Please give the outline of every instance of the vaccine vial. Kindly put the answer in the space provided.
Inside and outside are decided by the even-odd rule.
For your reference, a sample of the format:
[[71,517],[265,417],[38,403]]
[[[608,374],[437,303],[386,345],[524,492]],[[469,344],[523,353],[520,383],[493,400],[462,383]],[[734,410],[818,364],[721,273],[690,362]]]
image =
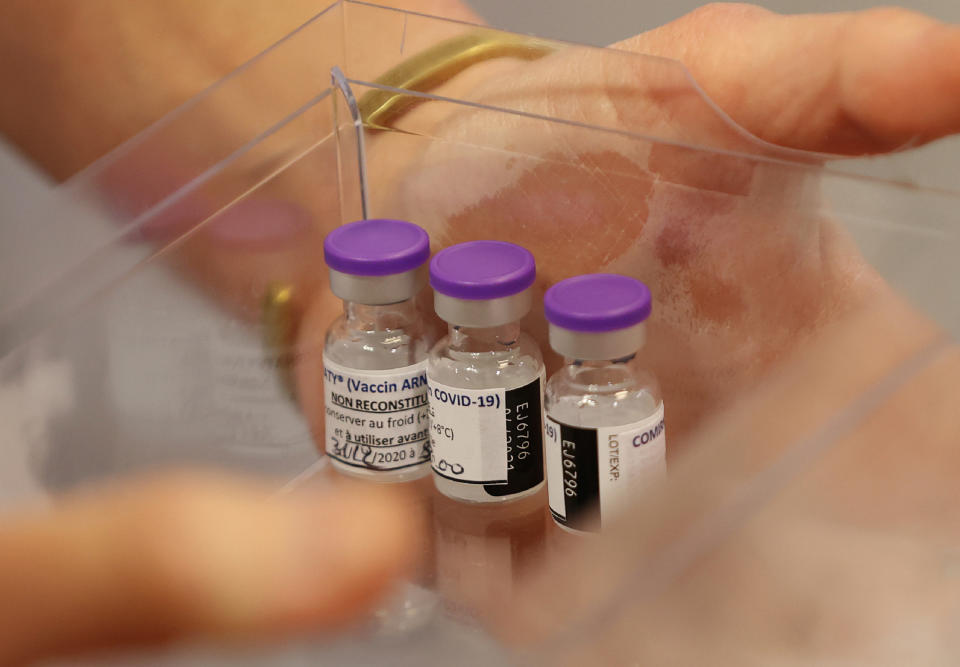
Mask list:
[[331,291],[343,300],[343,313],[328,329],[324,344],[325,450],[334,468],[345,474],[377,481],[402,482],[427,475],[430,459],[426,359],[435,337],[417,309],[414,298],[426,283],[426,263],[431,252],[427,232],[412,223],[398,220],[374,219],[349,223],[331,232],[324,241],[324,256],[329,269]]
[[543,485],[542,408],[544,369],[539,347],[517,322],[530,310],[536,270],[533,254],[518,245],[497,241],[474,241],[453,246],[438,253],[430,263],[430,283],[434,290],[436,313],[449,324],[449,334],[438,342],[430,352],[427,373],[430,396],[432,463],[437,490],[452,499],[470,502],[499,502],[521,498],[535,493]]
[[544,303],[551,347],[565,358],[564,366],[547,382],[545,437],[549,504],[554,520],[562,527],[576,531],[596,531],[622,508],[637,490],[664,476],[666,468],[663,400],[655,375],[639,366],[636,358],[645,341],[645,321],[651,313],[651,293],[643,283],[627,276],[611,274],[588,274],[561,281],[545,292]]

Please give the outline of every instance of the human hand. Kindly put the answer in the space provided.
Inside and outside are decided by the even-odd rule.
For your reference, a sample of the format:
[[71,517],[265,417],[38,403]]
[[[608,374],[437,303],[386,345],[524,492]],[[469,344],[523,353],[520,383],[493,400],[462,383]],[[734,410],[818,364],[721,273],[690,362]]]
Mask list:
[[[577,272],[612,269],[649,282],[656,300],[645,357],[664,383],[671,447],[691,442],[690,460],[674,467],[664,497],[637,507],[613,534],[580,553],[558,558],[503,610],[502,600],[487,610],[495,626],[519,643],[558,640],[549,660],[632,664],[638,659],[741,665],[753,658],[879,658],[874,647],[895,648],[903,624],[947,607],[955,588],[943,585],[940,566],[957,540],[952,516],[957,427],[945,381],[957,366],[952,352],[914,362],[928,348],[942,344],[942,332],[900,301],[866,262],[817,198],[822,153],[874,153],[935,138],[960,129],[960,105],[953,99],[960,51],[957,30],[898,10],[817,17],[781,17],[753,8],[716,6],[624,44],[661,55],[680,56],[713,99],[767,145],[746,140],[679,86],[663,88],[654,63],[634,71],[612,68],[605,55],[571,49],[532,64],[500,63],[452,85],[461,98],[681,140],[690,127],[702,143],[727,151],[704,156],[681,145],[603,136],[529,119],[428,102],[397,122],[401,133],[373,135],[368,144],[374,198],[373,214],[407,217],[426,225],[440,245],[491,236],[519,242],[537,253],[542,286]],[[834,426],[834,414],[912,362],[917,376],[847,427],[829,460],[801,480],[802,487],[725,542],[709,542],[688,567],[668,545],[691,528],[722,526],[723,513],[790,452],[798,437]],[[302,337],[321,329],[338,305],[319,299],[306,317]],[[317,410],[319,381],[304,366],[300,386],[308,414]],[[940,633],[917,650],[926,657],[946,656]],[[910,455],[897,446],[897,432],[910,433]],[[718,424],[709,415],[743,401]],[[905,654],[889,650],[880,660],[895,665]],[[867,564],[863,557],[879,548],[885,556]],[[656,578],[677,563],[676,577]],[[786,156],[802,163],[791,168],[778,161]],[[784,154],[771,144],[809,152]],[[529,323],[547,341],[536,315]],[[635,605],[627,598],[654,588]],[[759,513],[767,497],[747,509]]]
[[398,491],[349,485],[300,490],[287,495],[274,495],[262,483],[198,474],[135,480],[58,500],[50,509],[0,517],[0,665],[19,664],[89,652],[149,647],[180,640],[208,639],[232,642],[281,637],[294,632],[338,630],[357,620],[399,575],[406,574],[421,555],[422,518]]
[[[791,154],[808,166],[790,167],[758,158],[784,158],[777,145],[807,151],[851,153],[874,152],[934,138],[957,128],[956,106],[949,94],[956,30],[914,14],[894,10],[785,18],[750,6],[710,5],[669,25],[623,42],[620,48],[683,61],[716,104],[766,144],[757,144],[736,131],[697,95],[679,69],[662,60],[618,57],[616,53],[570,48],[535,63],[495,62],[469,69],[438,93],[660,137],[669,142],[652,143],[498,115],[493,127],[490,115],[435,103],[420,106],[400,123],[443,140],[414,142],[398,133],[378,133],[368,141],[374,214],[412,218],[430,229],[438,247],[478,236],[499,236],[528,245],[540,259],[540,287],[576,272],[606,269],[636,275],[651,285],[657,302],[645,356],[661,378],[670,405],[673,448],[730,398],[740,396],[825,323],[856,308],[885,288],[840,229],[819,207],[817,156]],[[241,319],[256,320],[270,284],[292,285],[295,319],[305,310],[300,345],[314,357],[324,329],[338,308],[316,263],[323,234],[339,221],[332,145],[322,146],[210,220],[163,256]],[[199,168],[188,155],[175,164],[163,150],[138,156],[145,162],[104,174],[105,197],[143,209]],[[163,248],[238,193],[229,182],[204,185],[141,226],[151,243]],[[269,89],[235,90],[218,110],[218,125],[190,152],[203,156],[227,134],[244,132],[288,101],[278,80]],[[299,371],[302,399],[319,437],[322,426],[315,358]],[[738,153],[708,153],[683,148],[684,140]],[[479,134],[494,151],[455,146]],[[544,324],[534,316],[529,324],[545,343]],[[464,18],[466,11],[447,1],[442,10]],[[393,63],[398,56],[369,53],[369,57]],[[432,29],[424,26],[420,38],[429,41]],[[873,35],[890,34],[881,47]],[[450,26],[435,26],[440,40]]]
[[[750,6],[715,5],[617,45],[631,51],[675,58],[687,65],[711,100],[765,144],[750,140],[727,125],[668,64],[656,59],[632,59],[594,50],[569,49],[530,64],[500,63],[454,84],[456,96],[535,114],[553,115],[665,139],[652,142],[438,103],[423,104],[397,123],[409,135],[382,133],[368,141],[369,165],[385,170],[370,177],[374,214],[405,216],[427,226],[439,247],[483,236],[511,240],[531,248],[537,257],[541,287],[578,272],[608,270],[638,277],[650,285],[656,303],[643,356],[664,385],[673,450],[713,412],[757,386],[758,381],[826,325],[879,298],[894,298],[820,200],[819,183],[823,153],[874,153],[925,141],[960,129],[960,107],[955,100],[960,30],[902,10],[879,10],[857,14],[784,17]],[[546,343],[543,320],[535,314],[528,323]],[[686,149],[684,141],[714,147],[715,153]],[[485,151],[471,146],[482,135]],[[418,133],[439,139],[415,142]],[[392,155],[415,156],[399,163]]]
[[960,461],[954,378],[960,370],[960,350],[929,324],[919,326],[906,305],[890,302],[860,311],[830,326],[763,385],[699,433],[659,488],[649,489],[600,538],[582,542],[543,564],[515,595],[511,605],[487,608],[491,624],[538,659],[536,664],[651,664],[782,665],[839,663],[880,665],[951,664],[958,651],[956,632],[960,538],[955,510],[960,497],[955,475]]
[[[500,115],[492,128],[489,116],[436,103],[421,106],[402,122],[446,141],[399,145],[406,138],[382,132],[369,138],[374,213],[408,217],[430,228],[438,247],[484,234],[526,243],[538,255],[542,286],[574,272],[603,269],[634,274],[650,283],[657,301],[646,356],[661,378],[671,407],[672,442],[679,443],[728,398],[743,394],[817,328],[871,298],[884,287],[817,201],[819,156],[802,155],[809,168],[790,168],[730,153],[707,154],[671,144],[581,133]],[[957,129],[957,106],[950,92],[956,76],[957,29],[902,10],[784,17],[749,6],[711,5],[675,22],[616,45],[622,49],[672,58],[684,63],[714,102],[766,145],[744,138],[702,101],[677,69],[658,59],[617,58],[615,53],[569,48],[535,63],[495,62],[471,68],[438,92],[504,106],[765,157],[784,157],[774,146],[817,152],[870,153],[929,140]],[[308,308],[299,340],[311,351],[338,307],[316,262],[324,232],[338,223],[332,145],[314,152],[221,213],[164,255],[240,318],[257,320],[266,289],[275,282],[294,286],[295,316]],[[143,211],[204,166],[191,164],[193,156],[217,155],[216,145],[226,136],[247,131],[289,101],[279,80],[267,88],[237,89],[225,96],[207,136],[191,138],[191,151],[172,164],[167,145],[141,155],[142,164],[126,162],[99,184],[112,205]],[[128,89],[106,93],[79,76],[83,91],[58,90],[54,79],[30,79],[46,95],[66,101],[23,115],[66,133],[46,148],[75,146],[70,127],[43,115],[77,105],[101,116],[85,120],[84,134],[99,137],[98,124],[129,129]],[[242,190],[216,181],[190,193],[141,227],[152,245],[162,249]],[[95,10],[78,10],[72,21],[112,31],[99,41],[124,46],[123,56],[109,62],[138,62],[148,73],[155,66],[149,40],[137,39],[148,25],[176,20],[179,10],[165,4],[117,22],[101,22]],[[210,68],[199,67],[170,79],[154,75],[149,110],[171,103]],[[206,8],[197,25],[235,22],[237,36],[251,32],[244,18],[221,3]],[[470,19],[470,11],[454,1],[402,3],[404,7]],[[480,131],[488,145],[508,152],[458,150],[451,142],[468,141]],[[240,38],[218,48],[227,62],[239,63],[246,40]],[[420,40],[446,37],[451,27],[421,25]],[[370,50],[363,58],[392,63],[401,55]],[[67,39],[36,40],[49,49],[78,47]],[[304,397],[316,430],[322,428],[314,398]],[[295,22],[309,16],[307,1],[289,10]],[[63,154],[45,158],[48,168],[62,173]],[[301,386],[315,387],[315,373],[304,367]],[[267,7],[270,30],[279,33],[277,13]],[[44,50],[43,58],[73,62]],[[543,323],[531,320],[544,343]],[[26,2],[21,12],[39,12]]]

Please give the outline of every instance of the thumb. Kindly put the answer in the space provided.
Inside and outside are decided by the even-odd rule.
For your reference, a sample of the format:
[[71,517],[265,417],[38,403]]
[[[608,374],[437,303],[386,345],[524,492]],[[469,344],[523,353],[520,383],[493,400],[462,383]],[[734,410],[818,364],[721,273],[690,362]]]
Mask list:
[[850,154],[873,153],[925,142],[960,131],[960,103],[955,92],[960,84],[960,28],[905,9],[883,8],[857,12],[782,16],[755,6],[719,3],[708,5],[662,27],[621,43],[625,49],[682,60],[718,105],[749,131],[774,144],[820,152]]
[[114,488],[71,499],[49,512],[0,520],[0,665],[101,648],[147,644],[185,637],[262,636],[309,628],[333,628],[359,616],[395,577],[413,564],[419,525],[411,504],[399,502],[396,493],[380,488],[345,486],[281,497],[270,497],[268,489],[253,483],[219,477],[178,475]]

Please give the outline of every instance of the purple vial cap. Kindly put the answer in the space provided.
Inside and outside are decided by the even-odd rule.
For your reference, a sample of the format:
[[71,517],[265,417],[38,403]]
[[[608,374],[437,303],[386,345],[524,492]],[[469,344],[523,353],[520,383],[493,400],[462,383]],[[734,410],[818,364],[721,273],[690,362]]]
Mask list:
[[624,329],[646,320],[651,312],[651,292],[645,284],[633,278],[616,274],[586,274],[561,281],[548,289],[544,297],[545,316],[550,323],[567,330],[596,333]]
[[522,292],[535,282],[536,268],[533,255],[523,247],[508,242],[483,240],[458,244],[445,249],[435,255],[430,265],[430,285],[438,292],[447,296],[467,300],[486,300],[506,297]]
[[406,221],[390,219],[369,219],[349,223],[337,228],[328,234],[324,241],[324,258],[329,268],[342,273],[361,276],[383,276],[403,273],[416,269],[428,260],[430,253],[429,235],[421,227]]

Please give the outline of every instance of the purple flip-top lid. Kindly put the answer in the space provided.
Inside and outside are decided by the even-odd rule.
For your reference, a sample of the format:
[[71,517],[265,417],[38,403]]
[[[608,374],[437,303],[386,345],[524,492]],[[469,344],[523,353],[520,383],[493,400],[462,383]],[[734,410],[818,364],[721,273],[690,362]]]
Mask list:
[[506,297],[522,292],[534,283],[536,275],[534,256],[523,247],[508,242],[483,240],[462,243],[447,248],[436,254],[430,264],[430,285],[439,293],[455,298],[469,300],[485,300]]
[[651,312],[651,292],[645,284],[633,278],[616,274],[586,274],[561,281],[547,290],[544,298],[545,316],[550,323],[568,330],[586,332],[607,332],[626,328],[646,320]]
[[390,219],[370,219],[349,223],[337,228],[328,234],[324,241],[324,258],[329,268],[342,273],[363,276],[384,276],[408,272],[424,264],[430,256],[429,236],[421,227],[409,222]]

